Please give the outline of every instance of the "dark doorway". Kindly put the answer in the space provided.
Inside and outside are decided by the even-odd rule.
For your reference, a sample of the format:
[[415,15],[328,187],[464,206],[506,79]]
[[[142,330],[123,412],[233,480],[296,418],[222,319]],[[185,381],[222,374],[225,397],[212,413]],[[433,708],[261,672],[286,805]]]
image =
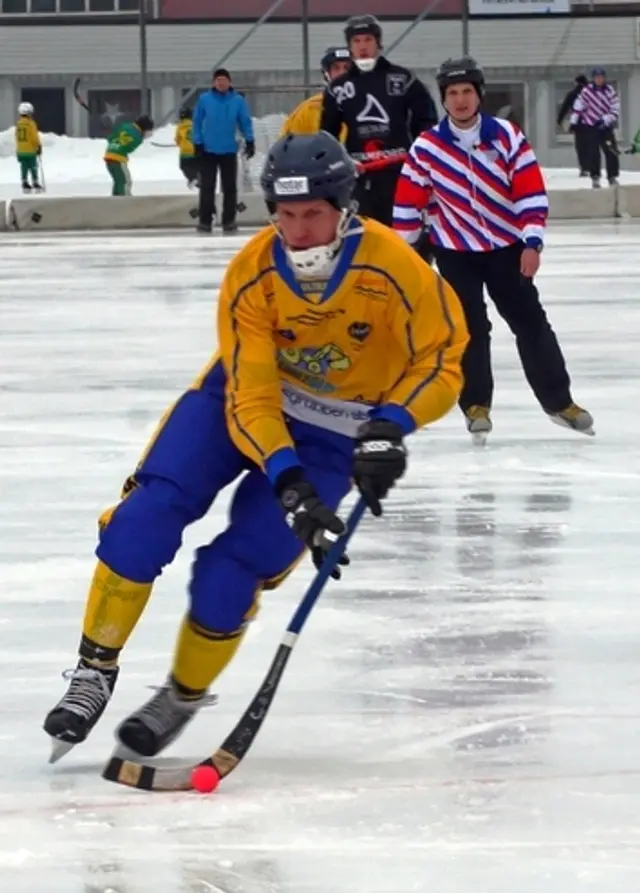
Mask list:
[[30,102],[34,107],[35,112],[34,117],[41,132],[61,134],[66,133],[66,113],[64,88],[22,88],[21,93],[21,101]]

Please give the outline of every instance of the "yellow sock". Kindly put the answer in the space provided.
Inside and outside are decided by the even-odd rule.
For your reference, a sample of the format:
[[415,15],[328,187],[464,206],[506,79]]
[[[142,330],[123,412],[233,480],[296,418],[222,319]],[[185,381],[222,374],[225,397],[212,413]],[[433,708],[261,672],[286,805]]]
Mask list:
[[180,629],[173,662],[172,677],[184,694],[191,693],[199,695],[206,690],[225,668],[232,659],[241,643],[246,631],[246,626],[232,633],[215,633],[202,628],[185,616]]
[[85,608],[83,628],[83,640],[89,640],[89,644],[95,644],[110,652],[117,652],[123,647],[137,623],[149,599],[153,584],[133,582],[113,572],[103,562],[98,562],[89,591]]

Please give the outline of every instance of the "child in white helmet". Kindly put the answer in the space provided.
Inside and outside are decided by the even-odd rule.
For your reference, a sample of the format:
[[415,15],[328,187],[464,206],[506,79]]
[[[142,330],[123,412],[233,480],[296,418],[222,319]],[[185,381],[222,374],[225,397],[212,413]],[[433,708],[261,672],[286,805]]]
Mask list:
[[16,154],[20,167],[23,192],[42,191],[38,176],[38,159],[42,152],[42,146],[38,127],[33,117],[34,111],[33,105],[28,102],[20,102],[18,109],[18,117],[15,130]]

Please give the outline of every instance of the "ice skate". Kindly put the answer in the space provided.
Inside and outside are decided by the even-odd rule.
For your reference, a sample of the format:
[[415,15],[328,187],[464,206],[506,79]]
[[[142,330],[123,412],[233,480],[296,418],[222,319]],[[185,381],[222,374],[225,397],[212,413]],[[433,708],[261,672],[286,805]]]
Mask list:
[[592,188],[597,189],[601,188],[600,178],[598,177],[592,177]]
[[75,746],[85,740],[102,715],[113,693],[119,671],[117,667],[110,669],[97,668],[80,659],[76,668],[63,672],[63,678],[70,680],[69,688],[61,700],[46,716],[43,727],[52,740],[52,751],[49,762],[54,764]]
[[589,436],[595,436],[595,431],[593,430],[594,420],[589,412],[576,404],[572,403],[566,409],[556,413],[548,413],[549,417],[554,423],[574,430]]
[[484,406],[474,405],[468,408],[465,413],[467,428],[472,437],[473,444],[476,446],[482,446],[486,445],[487,438],[492,429],[492,423],[490,417],[490,409]]
[[22,191],[27,194],[31,192],[31,186],[28,182],[23,182],[21,185]]
[[38,193],[42,193],[44,191],[42,186],[39,182],[34,182],[33,185],[33,190]]
[[169,680],[165,686],[159,688],[145,704],[122,722],[116,731],[116,737],[122,745],[140,756],[149,757],[155,756],[175,741],[200,709],[204,706],[209,706],[217,702],[217,696],[204,695],[196,699],[185,699],[181,697],[173,683]]
[[619,185],[619,180],[615,177],[610,177],[609,179],[608,177],[608,182],[609,186],[613,187]]

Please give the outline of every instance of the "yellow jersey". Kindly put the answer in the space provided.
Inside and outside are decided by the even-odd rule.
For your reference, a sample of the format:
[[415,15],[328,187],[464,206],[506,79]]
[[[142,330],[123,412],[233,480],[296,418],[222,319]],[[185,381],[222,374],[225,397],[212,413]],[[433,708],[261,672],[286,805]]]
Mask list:
[[[304,100],[293,110],[284,123],[280,135],[282,137],[288,134],[308,135],[319,132],[322,112],[323,93],[318,93]],[[343,123],[340,134],[340,142],[344,144],[348,132],[347,127]]]
[[393,231],[374,220],[353,219],[335,270],[327,281],[297,281],[289,265],[281,239],[272,227],[263,229],[250,240],[228,266],[221,288],[217,320],[219,350],[200,382],[221,362],[224,370],[226,416],[230,435],[237,448],[273,478],[285,466],[297,464],[294,445],[285,416],[352,437],[376,406],[385,417],[399,422],[406,434],[441,417],[454,406],[462,386],[461,360],[469,337],[462,308],[454,290]]
[[189,117],[180,120],[176,127],[174,139],[176,145],[178,146],[181,158],[190,158],[194,157],[195,153],[192,134],[192,121]]
[[31,116],[21,115],[16,122],[15,133],[16,155],[36,155],[41,146],[40,134],[37,125]]

